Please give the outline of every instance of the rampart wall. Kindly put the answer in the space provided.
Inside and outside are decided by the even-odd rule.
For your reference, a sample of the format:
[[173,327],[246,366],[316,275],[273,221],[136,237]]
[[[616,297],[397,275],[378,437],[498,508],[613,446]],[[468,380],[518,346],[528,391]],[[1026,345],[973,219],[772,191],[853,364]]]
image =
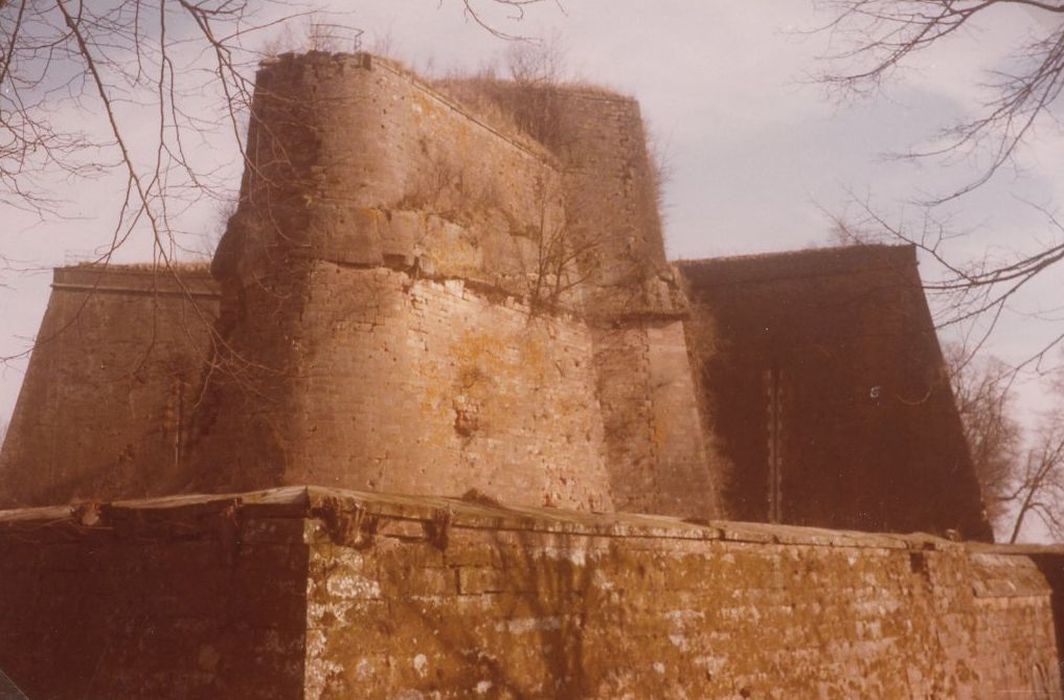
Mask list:
[[218,312],[218,292],[204,265],[182,266],[172,270],[142,266],[112,268],[84,265],[56,269],[49,301],[0,458],[0,504],[7,507],[64,503],[75,499],[141,497],[178,492],[189,484],[183,452],[212,349],[211,327]]
[[252,354],[242,359],[271,369],[216,379],[222,406],[204,410],[202,435],[193,452],[201,490],[215,491],[297,484],[332,485],[383,492],[459,495],[473,488],[506,502],[610,511],[610,486],[602,460],[602,430],[591,359],[591,335],[585,325],[562,316],[530,317],[528,307],[458,280],[412,279],[407,273],[383,268],[352,269],[321,261],[294,260],[288,267],[291,276],[263,279],[246,294],[246,315],[229,340]]
[[565,235],[580,253],[574,260],[582,282],[583,316],[594,329],[594,366],[605,431],[606,463],[611,475],[615,505],[621,510],[675,514],[720,513],[719,483],[726,468],[702,431],[695,383],[683,338],[687,307],[680,284],[667,264],[657,199],[660,182],[650,155],[638,101],[604,90],[579,86],[530,84],[482,79],[446,81],[445,88],[471,104],[490,104],[549,149],[558,162],[563,184]]
[[481,119],[393,63],[367,55],[310,53],[300,56],[288,54],[260,69],[248,140],[248,158],[255,166],[245,171],[239,208],[215,259],[215,271],[228,279],[231,270],[243,279],[274,273],[279,263],[293,255],[343,264],[396,266],[487,283],[518,295],[526,295],[537,268],[536,228],[552,228],[560,215],[561,189],[555,161],[545,149],[517,133],[506,133]]
[[688,305],[667,261],[656,197],[659,184],[650,157],[638,102],[632,99],[584,89],[555,89],[546,117],[556,119],[548,142],[563,164],[567,214],[577,240],[594,246],[594,268],[588,271],[587,316],[595,331],[594,359],[606,438],[606,454],[618,510],[690,516],[692,494],[700,495],[702,512],[718,516],[722,513],[719,492],[724,461],[709,448],[698,411],[697,391],[684,336]]
[[[38,348],[1,463],[11,504],[38,504],[82,498],[246,489],[305,483],[388,492],[459,495],[473,488],[505,503],[774,521],[877,531],[960,531],[965,538],[990,537],[911,251],[873,247],[682,263],[680,276],[666,265],[650,158],[637,102],[605,91],[571,86],[534,87],[495,81],[453,81],[435,88],[390,62],[363,55],[283,55],[260,71],[239,205],[211,266],[221,298],[200,271],[194,295],[145,295],[137,285],[110,289],[98,312],[77,312],[79,334],[64,334]],[[87,299],[57,285],[42,337]],[[133,348],[138,343],[180,368],[145,372]],[[205,306],[218,322],[189,324],[182,313]],[[77,435],[61,448],[54,438],[61,424]],[[108,366],[137,380],[117,383]],[[115,279],[135,279],[136,271],[116,270]],[[160,313],[145,300],[165,297]],[[489,121],[485,104],[506,118]]]
[[1060,648],[1054,639],[1049,572],[1064,566],[1060,548],[1039,550],[1040,561],[1008,547],[967,546],[925,536],[893,536],[720,522],[698,525],[662,517],[593,515],[554,510],[501,508],[481,502],[380,496],[303,488],[236,496],[178,499],[0,513],[0,667],[31,697],[285,698],[414,697],[928,697],[989,698],[1004,694],[1061,699]]
[[683,310],[683,299],[667,266],[657,199],[660,185],[656,168],[651,159],[638,101],[604,89],[544,81],[516,82],[477,78],[445,81],[443,87],[468,103],[481,107],[489,105],[550,150],[563,177],[564,223],[567,237],[585,254],[577,258],[589,298],[584,311],[590,316],[612,321],[641,314],[658,315]]
[[565,148],[553,153],[517,130],[495,125],[391,63],[368,56],[313,54],[283,57],[260,71],[242,200],[213,262],[224,293],[221,325],[241,369],[238,382],[220,381],[198,426],[203,441],[193,460],[206,489],[304,483],[457,495],[473,487],[508,502],[611,509],[613,490],[624,491],[624,508],[707,517],[715,512],[715,493],[700,433],[692,380],[676,341],[682,334],[682,305],[664,257],[638,106],[628,98],[560,92],[573,106],[565,124]]
[[776,500],[775,520],[793,524],[894,532],[959,530],[966,539],[992,538],[929,310],[923,293],[914,249],[896,246],[859,246],[677,263],[688,285],[693,312],[689,328],[711,420],[723,454],[735,467],[724,493],[729,518],[760,521],[773,519],[771,503]]

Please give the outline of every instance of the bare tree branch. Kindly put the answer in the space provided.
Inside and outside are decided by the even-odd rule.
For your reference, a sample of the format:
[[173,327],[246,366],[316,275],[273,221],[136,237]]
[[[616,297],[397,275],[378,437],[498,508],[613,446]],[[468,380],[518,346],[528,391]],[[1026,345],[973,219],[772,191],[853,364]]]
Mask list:
[[[874,231],[881,237],[915,245],[941,269],[941,275],[927,284],[928,293],[940,296],[945,315],[939,322],[942,327],[981,321],[984,341],[994,333],[1006,309],[1049,270],[1059,270],[1064,259],[1064,227],[1054,212],[1045,207],[1035,207],[1044,216],[1050,236],[1033,248],[959,261],[942,243],[958,236],[940,208],[978,190],[1014,159],[1020,147],[1031,140],[1039,124],[1055,122],[1060,115],[1064,73],[1064,3],[1059,0],[823,0],[818,5],[831,13],[832,20],[822,29],[844,48],[826,57],[830,68],[818,78],[838,94],[851,95],[877,91],[889,77],[919,54],[944,45],[954,35],[979,22],[992,20],[991,13],[1024,8],[1033,19],[1030,34],[1016,38],[1020,45],[1006,65],[997,67],[984,86],[989,97],[973,118],[945,128],[940,146],[909,153],[914,158],[987,157],[974,179],[916,203],[923,213],[922,221],[892,223],[866,200],[853,199],[859,212],[856,219],[842,223],[844,230]],[[1042,370],[1044,361],[1064,340],[1064,328],[1030,354],[1020,367]]]

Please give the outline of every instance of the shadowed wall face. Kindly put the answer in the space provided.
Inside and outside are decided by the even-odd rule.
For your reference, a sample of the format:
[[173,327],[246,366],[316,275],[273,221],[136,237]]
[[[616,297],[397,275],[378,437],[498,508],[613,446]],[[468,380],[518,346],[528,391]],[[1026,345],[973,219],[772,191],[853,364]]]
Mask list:
[[33,698],[97,697],[325,699],[419,697],[764,697],[992,697],[1012,693],[1055,700],[1062,697],[1047,571],[1064,568],[1064,551],[1045,549],[1036,562],[1013,548],[961,545],[925,536],[901,537],[734,523],[692,524],[666,518],[594,515],[546,509],[510,509],[454,499],[391,497],[330,490],[293,488],[231,497],[166,499],[82,508],[0,513],[0,667]]
[[5,513],[0,523],[0,667],[30,699],[139,698],[206,700],[213,698],[280,700],[303,698],[307,551],[302,542],[303,520],[250,517],[225,499],[206,504],[190,502],[169,507],[125,510],[93,504],[73,514],[68,507],[26,511]]
[[181,267],[173,271],[143,267],[105,268],[86,265],[55,270],[53,289],[0,459],[0,506],[47,505],[81,499],[133,498],[179,492],[190,483],[184,454],[212,348],[211,332],[218,308],[218,293],[205,265]]
[[702,382],[723,453],[735,466],[724,495],[729,515],[734,518],[877,531],[943,531],[954,527],[970,538],[988,539],[992,536],[982,511],[980,496],[911,248],[869,246],[681,263],[696,317],[690,341],[702,367]]

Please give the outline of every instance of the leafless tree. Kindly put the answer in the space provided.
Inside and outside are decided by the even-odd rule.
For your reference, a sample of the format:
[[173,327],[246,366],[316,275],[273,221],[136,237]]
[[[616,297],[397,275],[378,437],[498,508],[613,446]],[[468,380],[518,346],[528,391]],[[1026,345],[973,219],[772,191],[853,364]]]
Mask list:
[[[146,229],[153,238],[157,257],[164,262],[174,256],[175,216],[192,201],[207,196],[224,198],[232,182],[219,183],[214,177],[220,165],[203,155],[210,136],[221,125],[241,149],[254,69],[261,55],[256,49],[277,26],[313,14],[315,0],[295,3],[272,0],[55,0],[0,0],[0,204],[54,214],[59,196],[49,179],[57,175],[78,178],[118,172],[126,182],[113,207],[116,222],[109,242],[101,247],[103,262],[137,230]],[[492,7],[509,9],[512,18],[520,18],[529,6],[548,0],[460,0],[468,17],[495,34],[504,35],[485,14]],[[321,33],[309,32],[308,42]]]
[[1064,541],[1064,423],[1059,415],[1047,420],[1013,480],[1013,489],[1006,495],[1016,506],[1015,518],[1009,540],[1010,544],[1016,542],[1029,516],[1039,519],[1055,541]]
[[[502,30],[485,13],[485,7],[494,5],[507,11],[509,21],[519,21],[524,19],[526,10],[532,6],[549,2],[556,6],[558,10],[564,12],[564,6],[561,0],[462,0],[466,16],[491,34],[499,38],[511,40],[526,40],[526,37]],[[442,4],[443,0],[437,0]]]
[[250,92],[249,73],[255,56],[245,48],[245,39],[273,24],[248,1],[208,0],[104,0],[100,2],[0,0],[0,42],[4,53],[0,69],[0,202],[52,214],[57,195],[44,179],[61,173],[75,179],[119,172],[125,183],[114,204],[115,224],[110,241],[102,247],[101,260],[106,261],[137,229],[151,232],[157,257],[166,262],[174,256],[174,217],[192,197],[215,196],[220,191],[212,176],[215,166],[201,156],[204,140],[221,121],[240,144],[243,129],[240,117]]
[[[238,148],[238,164],[248,168],[243,141],[249,118],[254,74],[269,36],[292,22],[307,26],[304,45],[331,50],[354,50],[352,42],[336,42],[344,27],[321,31],[317,0],[55,0],[0,0],[0,206],[26,210],[40,217],[64,216],[64,190],[75,188],[85,177],[118,177],[114,199],[97,203],[100,216],[114,221],[108,236],[98,242],[96,262],[106,265],[123,245],[137,237],[148,236],[156,265],[183,284],[173,265],[184,247],[180,215],[207,197],[222,206],[231,199],[240,174],[216,154]],[[507,35],[495,27],[499,9],[508,11],[508,19],[520,19],[529,6],[554,0],[447,0],[464,11],[472,21],[499,36]],[[201,313],[203,322],[210,324],[210,313]],[[0,250],[0,269],[8,267]]]
[[958,343],[945,347],[945,356],[956,403],[989,520],[998,530],[1010,529],[1010,496],[1014,488],[1013,484],[1023,458],[1022,449],[1023,436],[1021,426],[1014,418],[1014,406],[1010,379],[1012,375],[1010,368],[998,358],[992,357],[973,359]]
[[571,305],[585,290],[585,285],[593,281],[601,271],[601,256],[604,237],[601,233],[580,232],[574,224],[585,205],[576,198],[568,197],[564,211],[552,207],[550,198],[544,194],[540,196],[538,220],[528,233],[533,245],[526,271],[529,307],[533,315]]
[[1064,541],[1064,412],[1059,409],[1043,415],[1038,429],[1027,436],[1016,419],[1012,386],[1015,376],[1010,367],[995,357],[974,358],[961,345],[946,346],[945,355],[954,394],[988,516],[997,531],[1015,543],[1031,519],[1038,519],[1054,539]]
[[[975,178],[919,202],[924,214],[914,223],[895,223],[864,200],[856,200],[858,212],[853,228],[878,230],[888,237],[916,245],[941,265],[942,276],[929,284],[929,289],[948,296],[943,324],[956,324],[976,319],[985,320],[984,337],[992,333],[1007,304],[1038,277],[1064,260],[1064,228],[1053,211],[1044,208],[1048,235],[1028,249],[1001,254],[987,253],[975,260],[958,260],[947,253],[946,243],[958,233],[940,207],[973,192],[1013,161],[1021,145],[1030,140],[1039,126],[1053,124],[1061,115],[1060,93],[1064,83],[1064,4],[1056,0],[823,0],[817,3],[833,17],[824,30],[831,34],[834,45],[843,47],[829,56],[829,69],[819,78],[843,96],[877,91],[888,78],[917,55],[937,47],[955,35],[998,12],[1026,12],[1031,21],[1029,34],[1017,37],[1020,46],[1010,60],[991,73],[985,86],[987,99],[975,117],[946,127],[938,145],[909,155],[918,159],[971,156],[985,159]],[[1064,340],[1063,331],[1032,353],[1026,364],[1039,366]]]
[[1053,117],[1064,82],[1064,6],[1057,0],[1042,2],[1038,0],[821,0],[835,15],[829,30],[842,34],[847,48],[831,57],[836,70],[825,73],[822,80],[846,92],[864,92],[878,87],[913,55],[935,47],[945,39],[998,9],[1013,6],[1041,16],[1031,19],[1037,27],[1023,42],[1015,57],[1015,65],[1003,67],[992,75],[988,84],[992,96],[978,117],[949,127],[945,144],[918,156],[953,155],[959,150],[989,145],[991,158],[987,167],[975,180],[934,200],[940,202],[963,195],[987,181],[1010,160],[1018,147],[1041,119]]

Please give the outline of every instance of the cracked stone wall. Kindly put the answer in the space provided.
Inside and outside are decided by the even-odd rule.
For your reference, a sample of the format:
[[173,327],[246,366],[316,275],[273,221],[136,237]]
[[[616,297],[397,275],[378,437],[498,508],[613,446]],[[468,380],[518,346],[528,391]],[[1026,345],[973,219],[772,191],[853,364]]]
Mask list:
[[263,281],[246,294],[247,314],[229,339],[252,361],[272,369],[248,374],[257,384],[235,385],[236,379],[219,377],[220,406],[191,449],[197,464],[197,489],[217,492],[291,484],[316,484],[397,493],[425,493],[458,496],[473,488],[506,502],[599,510],[612,510],[609,481],[602,463],[602,429],[595,394],[590,332],[583,324],[562,316],[530,317],[528,307],[457,280],[414,279],[406,272],[380,268],[352,269],[322,261],[293,262],[294,277]]
[[956,544],[927,536],[895,536],[722,522],[700,525],[662,517],[591,514],[553,509],[500,508],[485,500],[398,497],[320,489],[291,488],[231,497],[192,497],[0,513],[0,667],[33,698],[241,698],[692,697],[909,697],[986,698],[1009,695],[1061,699],[1061,659],[1052,613],[1064,551]]
[[[308,483],[455,496],[473,487],[507,502],[595,509],[623,508],[704,517],[715,514],[716,496],[702,439],[692,376],[676,341],[682,336],[682,299],[666,267],[656,207],[647,187],[647,157],[637,103],[624,97],[571,95],[566,153],[555,153],[520,132],[494,124],[394,64],[371,56],[311,53],[266,64],[259,76],[248,152],[255,165],[245,173],[240,204],[212,265],[223,291],[220,327],[232,348],[233,381],[220,377],[201,412],[191,459],[205,489]],[[548,264],[592,236],[601,267],[580,256],[560,274]],[[600,292],[623,298],[624,317]],[[542,288],[561,290],[556,297],[543,298]]]

